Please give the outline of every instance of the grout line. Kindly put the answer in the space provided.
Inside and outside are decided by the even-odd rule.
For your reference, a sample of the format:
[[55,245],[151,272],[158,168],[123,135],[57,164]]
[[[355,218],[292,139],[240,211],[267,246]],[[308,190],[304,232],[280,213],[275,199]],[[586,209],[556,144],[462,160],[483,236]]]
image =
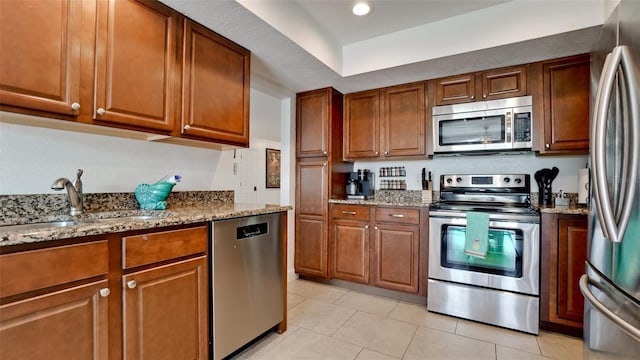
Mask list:
[[415,329],[413,334],[404,351],[400,359],[402,359],[406,356],[407,352],[417,333],[420,328],[420,326],[416,326],[416,329]]

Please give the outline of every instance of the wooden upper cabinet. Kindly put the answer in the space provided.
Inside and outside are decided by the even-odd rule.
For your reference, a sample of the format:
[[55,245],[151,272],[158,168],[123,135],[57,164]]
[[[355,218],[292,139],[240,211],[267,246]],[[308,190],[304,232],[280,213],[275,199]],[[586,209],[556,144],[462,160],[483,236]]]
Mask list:
[[524,96],[528,94],[527,74],[528,70],[528,64],[461,75],[452,76],[436,80],[436,92],[435,105],[447,105],[484,100],[493,100],[511,97]]
[[379,156],[380,152],[380,91],[376,89],[349,94],[345,95],[344,116],[344,157],[349,159],[366,158],[375,158]]
[[134,0],[112,0],[98,2],[98,19],[96,53],[96,99],[94,117],[98,123],[104,122],[121,126],[168,133],[175,128],[176,110],[175,83],[177,71],[176,61],[179,46],[177,33],[182,19],[177,13],[158,2]]
[[329,155],[330,145],[330,130],[331,112],[332,92],[332,88],[325,88],[301,93],[297,94],[297,102],[296,106],[297,116],[297,124],[296,128],[297,132],[297,157],[325,157]]
[[383,153],[384,157],[407,156],[414,156],[425,155],[426,128],[425,111],[425,82],[408,84],[385,88],[381,92],[381,120]]
[[345,109],[344,122],[345,126],[344,147],[345,159],[402,157],[419,156],[425,155],[426,141],[426,116],[425,111],[426,99],[425,82],[413,83],[349,94],[345,96]]
[[249,97],[250,51],[220,36],[192,21],[186,20],[184,27],[184,46],[182,95],[184,103],[181,132],[184,137],[216,140],[218,142],[249,147]]
[[28,109],[40,111],[43,116],[49,113],[65,115],[72,119],[77,115],[80,104],[80,75],[81,21],[82,1],[65,0],[36,2],[28,1],[0,1],[0,105],[4,108],[18,111]]
[[543,118],[539,123],[542,128],[542,132],[540,154],[569,153],[587,153],[589,149],[589,113],[590,91],[590,54],[585,54],[562,59],[543,62],[542,67],[543,87],[542,94]]
[[442,78],[436,80],[436,105],[446,105],[469,102],[475,101],[475,74],[471,73],[472,74],[466,74],[453,76]]

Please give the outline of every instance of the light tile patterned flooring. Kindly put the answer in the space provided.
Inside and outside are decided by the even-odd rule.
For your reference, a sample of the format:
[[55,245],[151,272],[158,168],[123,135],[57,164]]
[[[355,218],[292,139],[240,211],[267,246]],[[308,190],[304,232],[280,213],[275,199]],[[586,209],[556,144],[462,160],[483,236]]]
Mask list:
[[305,280],[296,280],[288,283],[288,330],[282,334],[272,333],[234,357],[235,360],[337,359],[353,360],[434,359],[490,359],[494,360],[519,359],[582,359],[583,343],[580,339],[543,331],[537,336],[427,312],[426,307]]

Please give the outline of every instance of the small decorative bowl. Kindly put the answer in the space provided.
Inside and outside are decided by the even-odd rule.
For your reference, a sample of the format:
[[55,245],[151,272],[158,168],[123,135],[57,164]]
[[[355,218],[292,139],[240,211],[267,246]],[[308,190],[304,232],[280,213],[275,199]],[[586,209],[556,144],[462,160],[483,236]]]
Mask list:
[[137,186],[134,193],[141,209],[150,210],[164,210],[167,206],[166,200],[175,184],[163,182],[161,183],[156,183],[151,185],[147,184],[141,184]]

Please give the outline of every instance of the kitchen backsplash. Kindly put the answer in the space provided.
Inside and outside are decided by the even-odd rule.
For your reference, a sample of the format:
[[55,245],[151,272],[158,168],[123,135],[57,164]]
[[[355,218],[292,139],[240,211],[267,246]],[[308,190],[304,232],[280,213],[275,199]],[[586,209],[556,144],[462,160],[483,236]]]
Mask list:
[[[47,221],[48,216],[58,217],[69,213],[69,203],[67,194],[34,194],[32,195],[0,195],[0,225],[27,223],[37,220]],[[185,191],[171,192],[167,200],[168,208],[203,207],[234,203],[234,191],[230,190],[220,191]],[[133,210],[140,209],[139,205],[133,193],[89,193],[84,195],[84,212]]]

